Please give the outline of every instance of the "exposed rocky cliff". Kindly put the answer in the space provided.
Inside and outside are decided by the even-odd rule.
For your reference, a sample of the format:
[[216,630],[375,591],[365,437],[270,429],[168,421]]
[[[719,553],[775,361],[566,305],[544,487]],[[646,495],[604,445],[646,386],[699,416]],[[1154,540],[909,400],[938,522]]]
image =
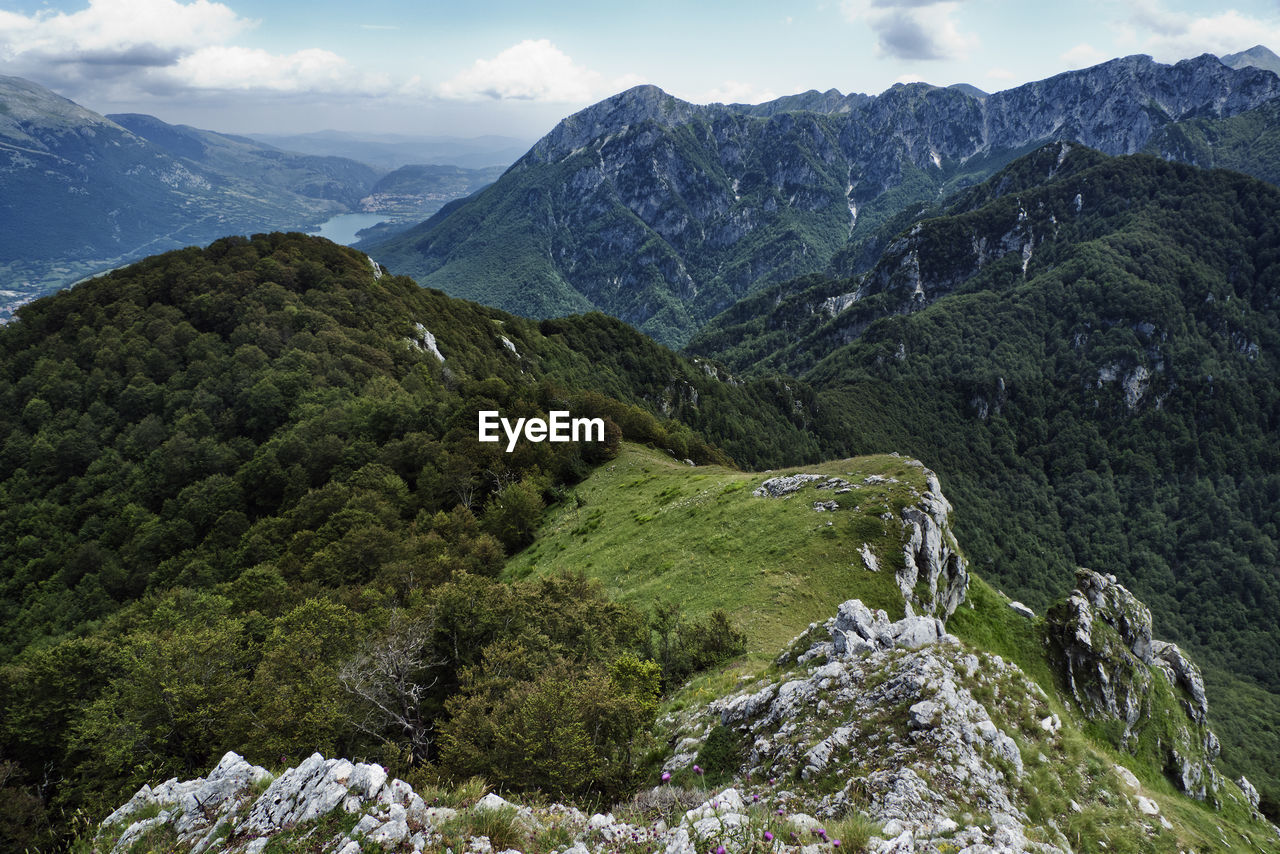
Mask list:
[[710,317],[765,284],[823,268],[839,248],[864,237],[896,211],[982,179],[1029,147],[1051,139],[1073,140],[1114,155],[1137,152],[1157,129],[1185,118],[1232,116],[1280,95],[1280,78],[1254,66],[1231,69],[1207,54],[1169,67],[1136,55],[983,97],[961,89],[917,84],[897,85],[876,97],[812,92],[763,105],[692,105],[648,85],[629,90],[565,119],[486,192],[373,250],[380,261],[429,285],[528,314],[544,315],[596,307],[621,318],[668,344],[681,344]]
[[1077,571],[1076,588],[1067,600],[1051,609],[1046,616],[1047,633],[1071,694],[1088,718],[1121,724],[1117,745],[1136,753],[1149,730],[1158,761],[1182,791],[1198,799],[1216,799],[1225,781],[1212,765],[1220,753],[1219,740],[1208,727],[1208,703],[1200,670],[1175,644],[1151,639],[1151,612],[1113,577],[1084,569]]

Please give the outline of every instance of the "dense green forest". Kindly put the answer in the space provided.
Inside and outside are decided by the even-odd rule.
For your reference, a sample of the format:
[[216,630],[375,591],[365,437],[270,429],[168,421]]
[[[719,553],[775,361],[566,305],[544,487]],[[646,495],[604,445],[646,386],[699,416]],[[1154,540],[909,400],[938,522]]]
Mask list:
[[[1053,145],[1023,159],[904,231],[867,275],[845,279],[809,277],[755,298],[759,313],[737,307],[695,341],[696,352],[723,357],[734,369],[790,372],[818,390],[819,436],[833,454],[901,449],[945,474],[963,546],[981,575],[1038,609],[1061,596],[1076,564],[1115,574],[1153,609],[1156,632],[1190,648],[1201,663],[1245,676],[1266,690],[1248,691],[1224,672],[1210,678],[1227,764],[1280,793],[1271,757],[1280,751],[1280,633],[1274,617],[1280,612],[1280,375],[1280,190],[1236,173],[1203,170],[1144,156],[1111,158],[1077,147]],[[824,300],[855,294],[838,313],[823,310]]]
[[[82,811],[99,816],[145,782],[198,773],[229,748],[272,764],[315,751],[379,757],[402,773],[483,774],[491,781],[580,796],[614,794],[631,781],[660,690],[741,648],[741,637],[717,616],[693,623],[668,607],[649,613],[609,603],[593,585],[572,576],[509,585],[495,579],[509,553],[527,544],[549,503],[575,500],[571,487],[627,438],[700,462],[729,460],[687,427],[653,413],[685,409],[703,394],[748,437],[796,432],[741,384],[723,383],[642,338],[601,315],[539,325],[449,298],[378,270],[361,254],[306,236],[274,234],[165,254],[29,305],[0,334],[0,817],[0,835],[12,847],[49,844]],[[604,443],[522,443],[514,454],[476,440],[477,409],[531,417],[558,408],[607,420]]]

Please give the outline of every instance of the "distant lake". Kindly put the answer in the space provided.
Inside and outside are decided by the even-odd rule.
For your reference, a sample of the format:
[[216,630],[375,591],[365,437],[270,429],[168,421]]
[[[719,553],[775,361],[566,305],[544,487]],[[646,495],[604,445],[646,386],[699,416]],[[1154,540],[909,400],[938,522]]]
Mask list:
[[346,213],[337,215],[321,225],[319,231],[312,233],[343,245],[351,245],[357,241],[357,232],[386,220],[381,214],[367,213]]

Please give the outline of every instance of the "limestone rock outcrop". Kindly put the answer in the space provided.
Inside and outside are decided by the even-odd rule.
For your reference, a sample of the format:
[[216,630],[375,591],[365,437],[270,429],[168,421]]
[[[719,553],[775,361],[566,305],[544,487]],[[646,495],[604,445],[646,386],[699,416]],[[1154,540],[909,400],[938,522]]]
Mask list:
[[[685,722],[690,734],[709,724],[732,728],[745,744],[740,773],[750,779],[772,776],[802,781],[811,793],[790,792],[796,806],[820,819],[838,817],[856,806],[882,826],[882,836],[873,842],[872,851],[934,851],[943,840],[955,850],[1056,852],[1070,850],[1065,840],[1037,843],[1026,838],[1028,820],[1018,785],[1026,770],[1020,741],[1055,742],[1057,731],[1038,722],[1054,720],[1043,691],[1007,661],[971,653],[933,617],[911,616],[895,622],[856,599],[841,604],[836,616],[800,635],[777,663],[788,669],[772,681],[709,703],[703,717]],[[1022,718],[1035,724],[1027,731],[1009,717],[996,696],[1017,697],[1026,705]],[[970,810],[992,815],[991,826],[962,828],[950,817]],[[666,765],[671,770],[688,763],[695,753],[675,754]]]
[[904,566],[895,576],[907,604],[945,620],[963,602],[968,583],[968,572],[948,523],[952,507],[943,494],[936,473],[926,470],[927,491],[921,495],[917,504],[902,510],[903,521],[911,530],[910,539],[904,547]]
[[1224,781],[1213,765],[1221,750],[1217,737],[1207,726],[1208,703],[1200,670],[1176,645],[1151,639],[1151,612],[1112,576],[1080,568],[1076,574],[1076,588],[1064,602],[1052,607],[1045,617],[1051,644],[1072,696],[1089,718],[1122,722],[1118,747],[1135,751],[1139,738],[1149,729],[1153,729],[1166,771],[1186,793],[1198,799],[1216,799]]
[[[336,854],[378,851],[502,854],[499,838],[480,834],[508,826],[507,839],[529,839],[529,850],[567,854],[600,854],[628,850],[683,854],[829,854],[838,850],[823,823],[857,814],[872,828],[865,850],[871,854],[1016,854],[1066,854],[1082,850],[1066,815],[1046,815],[1044,798],[1058,797],[1061,812],[1107,814],[1110,822],[1132,823],[1156,841],[1172,841],[1174,830],[1158,798],[1122,765],[1072,779],[1079,763],[1060,761],[1074,749],[1052,700],[1020,668],[996,655],[969,649],[936,618],[916,615],[893,621],[882,611],[850,599],[828,620],[803,632],[770,670],[725,696],[674,713],[662,722],[674,748],[664,766],[670,774],[702,774],[700,752],[717,728],[730,748],[732,786],[677,788],[674,781],[637,794],[629,819],[563,805],[519,806],[493,793],[454,808],[428,805],[412,787],[380,766],[314,755],[277,777],[229,752],[206,777],[145,787],[103,822],[92,849],[98,854],[150,849],[192,854],[262,854],[267,850],[310,850]],[[1090,617],[1053,624],[1056,635],[1075,644],[1076,685],[1083,691],[1098,674],[1120,678],[1142,664],[1152,674],[1149,684],[1181,691],[1188,708],[1168,703],[1189,726],[1159,732],[1190,759],[1184,788],[1222,785],[1202,746],[1176,741],[1177,732],[1199,733],[1192,718],[1205,709],[1195,692],[1199,673],[1175,648],[1152,640],[1138,604],[1111,578],[1087,573],[1074,599],[1058,609],[1059,615]],[[1126,707],[1119,694],[1083,693],[1081,701],[1105,712]],[[1125,661],[1125,671],[1084,658],[1084,641]],[[1256,812],[1259,795],[1242,777],[1238,798]],[[639,818],[656,806],[664,816],[656,821]],[[1148,651],[1151,664],[1143,664],[1134,648]]]
[[[907,486],[914,502],[902,508],[899,517],[903,529],[902,566],[895,573],[895,580],[902,594],[906,616],[922,614],[945,622],[965,599],[969,578],[967,567],[950,526],[951,505],[944,495],[937,475],[914,459],[907,464],[922,470],[924,489]],[[797,473],[766,478],[754,491],[755,497],[785,499],[813,490],[838,496],[850,493],[855,485],[843,478],[813,473]],[[880,560],[864,542],[859,550],[864,566],[870,571],[879,571]],[[840,512],[840,502],[824,496],[812,502],[813,510],[821,512]],[[881,475],[870,475],[861,481],[864,486],[900,485],[899,480]],[[882,518],[893,520],[890,513]]]

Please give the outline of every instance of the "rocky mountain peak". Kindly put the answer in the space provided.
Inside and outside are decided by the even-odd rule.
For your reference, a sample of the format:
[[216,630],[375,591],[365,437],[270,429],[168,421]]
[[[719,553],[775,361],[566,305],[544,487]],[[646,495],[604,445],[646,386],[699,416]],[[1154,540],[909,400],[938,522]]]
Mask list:
[[1238,69],[1248,66],[1260,68],[1280,74],[1280,57],[1264,45],[1259,44],[1244,51],[1225,55],[1220,58],[1223,64]]
[[603,135],[621,132],[631,127],[651,121],[664,128],[669,128],[686,121],[706,109],[674,97],[656,86],[646,84],[633,87],[586,108],[564,119],[546,136],[535,145],[522,161],[532,159],[537,162],[555,162]]

